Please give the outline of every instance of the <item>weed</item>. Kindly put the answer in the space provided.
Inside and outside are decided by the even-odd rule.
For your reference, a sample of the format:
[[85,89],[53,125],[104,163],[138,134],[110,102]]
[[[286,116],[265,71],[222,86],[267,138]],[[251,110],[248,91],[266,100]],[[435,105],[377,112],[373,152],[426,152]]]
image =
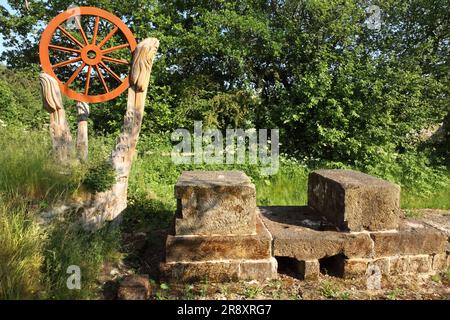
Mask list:
[[257,297],[262,294],[263,291],[262,288],[256,286],[252,286],[245,289],[241,294],[247,298],[249,299],[253,299]]
[[396,289],[392,290],[389,292],[388,293],[386,297],[387,297],[387,299],[391,300],[395,300],[399,297],[398,296],[402,294],[402,290],[399,288],[394,288]]
[[440,283],[441,281],[442,280],[440,275],[433,275],[431,278],[432,281],[436,283]]
[[320,289],[321,295],[326,298],[331,299],[338,299],[347,300],[351,297],[349,293],[345,291],[341,291],[338,285],[338,284],[331,280],[325,280],[321,282]]
[[444,277],[448,280],[450,280],[450,268],[448,268],[444,273]]
[[90,191],[94,193],[99,192],[105,191],[112,187],[115,181],[115,172],[111,165],[107,160],[90,168],[83,181],[83,185]]

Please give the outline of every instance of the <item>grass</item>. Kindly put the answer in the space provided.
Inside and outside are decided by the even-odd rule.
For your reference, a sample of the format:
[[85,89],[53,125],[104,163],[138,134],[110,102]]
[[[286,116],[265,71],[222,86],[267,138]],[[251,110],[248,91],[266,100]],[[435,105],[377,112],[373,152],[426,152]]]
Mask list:
[[43,280],[43,276],[40,271],[45,259],[43,254],[45,235],[40,227],[33,222],[27,209],[23,204],[13,205],[6,203],[5,199],[0,197],[0,300],[5,299],[26,299],[33,298],[41,288],[41,284]]
[[396,300],[400,297],[399,296],[403,294],[403,290],[399,288],[395,288],[387,293],[386,297],[390,300]]
[[[63,215],[62,219],[43,226],[38,223],[38,217],[41,211],[68,199],[78,191],[85,171],[77,167],[62,167],[52,161],[47,132],[26,132],[21,129],[0,130],[0,133],[0,173],[0,299],[52,299],[95,298],[97,294],[95,280],[101,270],[102,264],[109,260],[120,259],[119,228],[107,228],[95,234],[86,233],[78,227],[76,216],[70,213]],[[69,290],[66,285],[68,276],[67,269],[71,265],[78,265],[82,269],[82,290]],[[94,154],[102,153],[94,150]]]
[[402,190],[401,198],[401,202],[402,208],[406,209],[423,208],[428,208],[450,210],[450,184],[448,184],[441,189],[435,190],[432,194],[429,193],[424,195],[419,193],[413,189],[409,188]]
[[[138,146],[138,156],[134,162],[130,178],[128,204],[121,227],[109,226],[94,234],[87,233],[78,227],[76,212],[68,212],[60,219],[45,226],[37,224],[37,218],[42,211],[66,201],[84,191],[82,183],[91,168],[95,168],[107,159],[114,141],[111,137],[95,137],[90,140],[90,159],[88,165],[63,167],[52,160],[48,133],[43,131],[25,131],[19,128],[0,129],[0,237],[0,299],[73,299],[91,299],[99,297],[99,289],[96,280],[104,263],[123,259],[120,237],[121,232],[145,232],[167,228],[170,224],[175,207],[173,186],[182,170],[217,170],[237,169],[245,171],[252,179],[257,189],[257,201],[259,205],[305,205],[307,198],[307,179],[310,169],[298,161],[280,158],[280,172],[270,177],[261,176],[259,168],[245,165],[224,166],[190,165],[176,166],[169,157],[161,154],[170,151],[170,146],[154,137],[143,137]],[[428,207],[450,209],[450,183],[418,197],[421,192],[410,186],[402,189],[402,207],[410,209]],[[66,284],[68,276],[66,271],[69,265],[79,265],[82,271],[82,290],[68,290]],[[335,290],[332,285],[323,284],[323,296],[345,299],[347,294]],[[243,294],[250,298],[258,295],[258,290],[250,289]],[[160,298],[164,298],[167,290],[161,287]],[[159,239],[148,239],[149,244]],[[186,292],[188,296],[194,293]]]
[[[106,227],[96,233],[88,233],[84,231],[76,224],[69,224],[63,221],[63,223],[55,225],[49,235],[49,239],[46,246],[44,272],[46,276],[46,291],[43,295],[49,299],[84,299],[95,298],[100,294],[100,289],[96,282],[96,280],[101,271],[103,263],[117,261],[121,259],[121,253],[118,251],[120,247],[120,236],[118,228],[113,226]],[[69,290],[66,285],[68,276],[67,270],[70,265],[75,265],[81,268],[81,290]]]
[[350,293],[346,291],[342,291],[340,287],[337,283],[332,280],[323,280],[320,285],[320,290],[321,294],[324,298],[331,299],[335,299],[348,300],[350,297]]
[[257,286],[253,286],[245,289],[241,294],[245,297],[249,299],[254,299],[261,295],[263,291],[263,289]]

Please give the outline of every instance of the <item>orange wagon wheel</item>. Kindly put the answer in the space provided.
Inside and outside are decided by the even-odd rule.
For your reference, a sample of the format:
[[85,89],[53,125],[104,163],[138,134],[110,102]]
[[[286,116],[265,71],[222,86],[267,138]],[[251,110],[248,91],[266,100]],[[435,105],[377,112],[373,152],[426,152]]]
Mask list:
[[[96,103],[110,100],[118,96],[129,87],[128,72],[130,61],[122,58],[123,55],[131,56],[136,47],[136,42],[131,31],[119,18],[108,12],[94,7],[76,7],[61,13],[52,19],[42,35],[39,47],[40,62],[43,71],[52,76],[58,81],[62,92],[69,97],[77,101]],[[70,22],[74,24],[75,28],[67,28]]]

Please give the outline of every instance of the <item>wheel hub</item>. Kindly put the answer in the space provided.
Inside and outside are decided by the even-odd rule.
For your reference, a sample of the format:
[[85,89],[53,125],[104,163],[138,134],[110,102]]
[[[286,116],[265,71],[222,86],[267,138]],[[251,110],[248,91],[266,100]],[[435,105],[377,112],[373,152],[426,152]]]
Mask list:
[[102,53],[99,47],[95,45],[87,45],[81,49],[81,57],[82,61],[86,63],[88,65],[94,66],[99,64],[102,60]]

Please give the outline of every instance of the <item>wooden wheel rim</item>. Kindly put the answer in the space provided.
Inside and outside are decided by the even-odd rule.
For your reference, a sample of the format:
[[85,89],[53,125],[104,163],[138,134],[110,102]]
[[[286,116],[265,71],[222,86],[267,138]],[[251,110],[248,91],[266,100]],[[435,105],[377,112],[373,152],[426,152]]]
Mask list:
[[[39,53],[41,66],[44,72],[52,76],[58,81],[61,91],[68,97],[77,101],[92,103],[104,102],[113,99],[125,91],[129,86],[129,81],[128,77],[122,80],[122,83],[114,89],[103,94],[95,95],[83,94],[70,89],[69,86],[59,80],[54,71],[54,67],[51,63],[49,50],[53,36],[58,28],[67,20],[73,17],[73,8],[61,13],[51,20],[42,35],[39,46]],[[104,10],[93,7],[76,7],[78,16],[94,16],[108,21],[114,25],[116,30],[122,32],[129,46],[131,53],[135,50],[137,43],[131,31],[119,18]],[[96,68],[98,75],[99,69],[99,65],[103,64],[103,58],[105,58],[100,49],[105,44],[100,42],[98,46],[86,43],[79,49],[79,55],[76,59],[89,67],[88,72],[90,71],[90,68]],[[96,55],[95,58],[88,58],[88,51],[94,51]]]

